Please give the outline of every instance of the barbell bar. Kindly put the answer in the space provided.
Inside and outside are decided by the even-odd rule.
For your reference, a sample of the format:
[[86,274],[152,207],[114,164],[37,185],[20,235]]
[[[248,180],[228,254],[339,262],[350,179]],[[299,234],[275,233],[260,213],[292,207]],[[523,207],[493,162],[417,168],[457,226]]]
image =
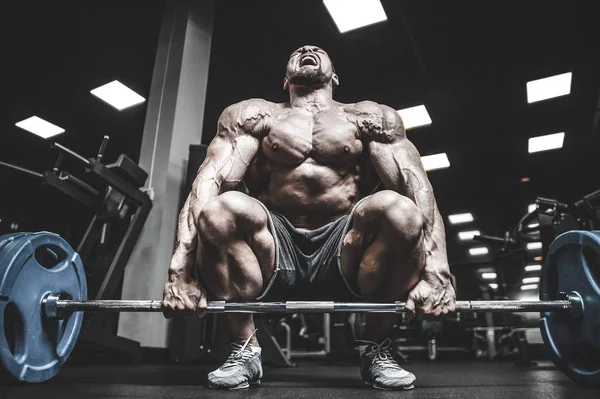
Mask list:
[[[265,302],[240,302],[208,301],[205,313],[303,313],[363,312],[386,313],[406,313],[406,302],[392,302],[386,303],[364,302],[305,301]],[[79,301],[66,299],[56,294],[49,294],[43,300],[43,316],[54,319],[63,319],[73,312],[163,312],[162,301],[154,300],[87,300]],[[571,315],[576,316],[582,312],[582,299],[578,293],[563,294],[566,299],[546,301],[516,301],[512,300],[468,301],[456,301],[456,312],[567,312]]]

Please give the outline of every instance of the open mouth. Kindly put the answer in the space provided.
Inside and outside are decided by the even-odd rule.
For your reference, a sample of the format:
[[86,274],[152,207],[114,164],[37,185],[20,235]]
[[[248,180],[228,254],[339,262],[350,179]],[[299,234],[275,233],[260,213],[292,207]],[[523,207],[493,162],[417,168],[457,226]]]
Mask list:
[[316,56],[308,54],[303,56],[302,57],[300,60],[300,66],[305,66],[307,65],[316,66],[318,65],[318,61],[316,57]]

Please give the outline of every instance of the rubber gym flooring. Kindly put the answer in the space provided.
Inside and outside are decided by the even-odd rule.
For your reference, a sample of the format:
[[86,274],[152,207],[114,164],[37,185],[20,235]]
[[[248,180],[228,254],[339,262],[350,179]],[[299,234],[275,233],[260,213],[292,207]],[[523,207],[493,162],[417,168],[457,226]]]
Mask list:
[[136,365],[84,365],[66,366],[58,377],[44,384],[19,386],[0,386],[0,399],[29,398],[74,398],[78,399],[91,398],[168,398],[172,399],[189,398],[306,398],[319,399],[342,398],[481,398],[485,399],[540,398],[600,398],[600,392],[577,386],[549,362],[541,362],[535,367],[518,367],[509,362],[471,361],[437,361],[432,363],[416,360],[405,367],[415,373],[417,377],[415,390],[399,392],[381,391],[364,385],[359,375],[358,367],[354,365],[325,365],[317,361],[300,363],[297,369],[265,367],[265,375],[261,386],[237,391],[215,391],[205,387],[208,368],[196,365],[160,365],[156,364]]

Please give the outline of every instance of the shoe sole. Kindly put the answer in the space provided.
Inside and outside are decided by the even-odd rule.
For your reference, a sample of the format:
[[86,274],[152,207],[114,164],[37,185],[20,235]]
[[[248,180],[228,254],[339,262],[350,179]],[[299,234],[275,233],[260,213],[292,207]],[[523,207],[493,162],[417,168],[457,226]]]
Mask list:
[[387,391],[399,391],[410,390],[414,389],[414,385],[412,384],[404,386],[392,387],[391,388],[387,387],[383,387],[370,382],[364,381],[365,384],[371,386],[376,389]]
[[229,387],[217,386],[210,383],[208,384],[209,388],[214,389],[222,389],[233,390],[244,389],[248,388],[252,385],[258,385],[262,384],[260,379],[252,381],[248,382],[245,382],[234,387]]
[[[209,388],[214,389],[222,389],[233,390],[246,389],[251,386],[261,385],[261,380],[255,380],[257,381],[247,382],[243,383],[237,386],[233,387],[226,388],[226,387],[215,386],[209,383]],[[410,390],[414,389],[414,385],[412,384],[405,386],[396,387],[392,388],[388,388],[384,387],[365,381],[365,385],[369,385],[376,389],[387,391],[400,390]]]

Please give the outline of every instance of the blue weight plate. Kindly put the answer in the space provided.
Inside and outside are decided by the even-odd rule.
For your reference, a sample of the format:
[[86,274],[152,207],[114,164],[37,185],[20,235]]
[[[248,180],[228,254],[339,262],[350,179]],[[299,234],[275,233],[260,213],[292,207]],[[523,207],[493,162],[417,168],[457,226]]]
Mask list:
[[29,234],[16,239],[2,249],[0,255],[0,297],[5,298],[0,303],[0,366],[17,380],[33,383],[47,381],[56,375],[73,350],[82,324],[83,314],[79,312],[73,314],[65,320],[50,320],[42,316],[42,300],[48,293],[65,294],[77,300],[87,300],[87,289],[84,269],[79,256],[66,241],[54,234],[45,232]]
[[569,231],[558,236],[551,245],[542,272],[540,286],[540,300],[557,300],[560,292],[577,292],[583,299],[583,316],[576,317],[563,313],[544,313],[540,321],[542,336],[549,349],[555,364],[566,374],[581,385],[596,387],[600,387],[600,231]]
[[[11,233],[0,236],[0,277],[2,276],[4,275],[4,262],[2,262],[5,253],[7,253],[11,245],[21,237],[27,234],[25,233],[18,232],[14,233]],[[7,375],[6,370],[2,367],[0,362],[0,383],[10,378],[10,374]],[[2,302],[7,302],[9,297],[0,296],[0,307],[3,306]],[[0,324],[0,333],[6,330],[3,324]],[[0,282],[2,279],[0,278]]]
[[[11,254],[11,249],[18,245],[19,240],[30,233],[11,233],[0,236],[0,285],[4,279],[6,269],[10,264]],[[8,299],[0,294],[0,300],[6,300]],[[4,259],[5,255],[9,255],[6,262],[2,259]]]
[[1,259],[4,249],[12,243],[16,241],[20,238],[28,234],[29,233],[25,233],[20,232],[16,233],[11,233],[0,236],[0,259]]

